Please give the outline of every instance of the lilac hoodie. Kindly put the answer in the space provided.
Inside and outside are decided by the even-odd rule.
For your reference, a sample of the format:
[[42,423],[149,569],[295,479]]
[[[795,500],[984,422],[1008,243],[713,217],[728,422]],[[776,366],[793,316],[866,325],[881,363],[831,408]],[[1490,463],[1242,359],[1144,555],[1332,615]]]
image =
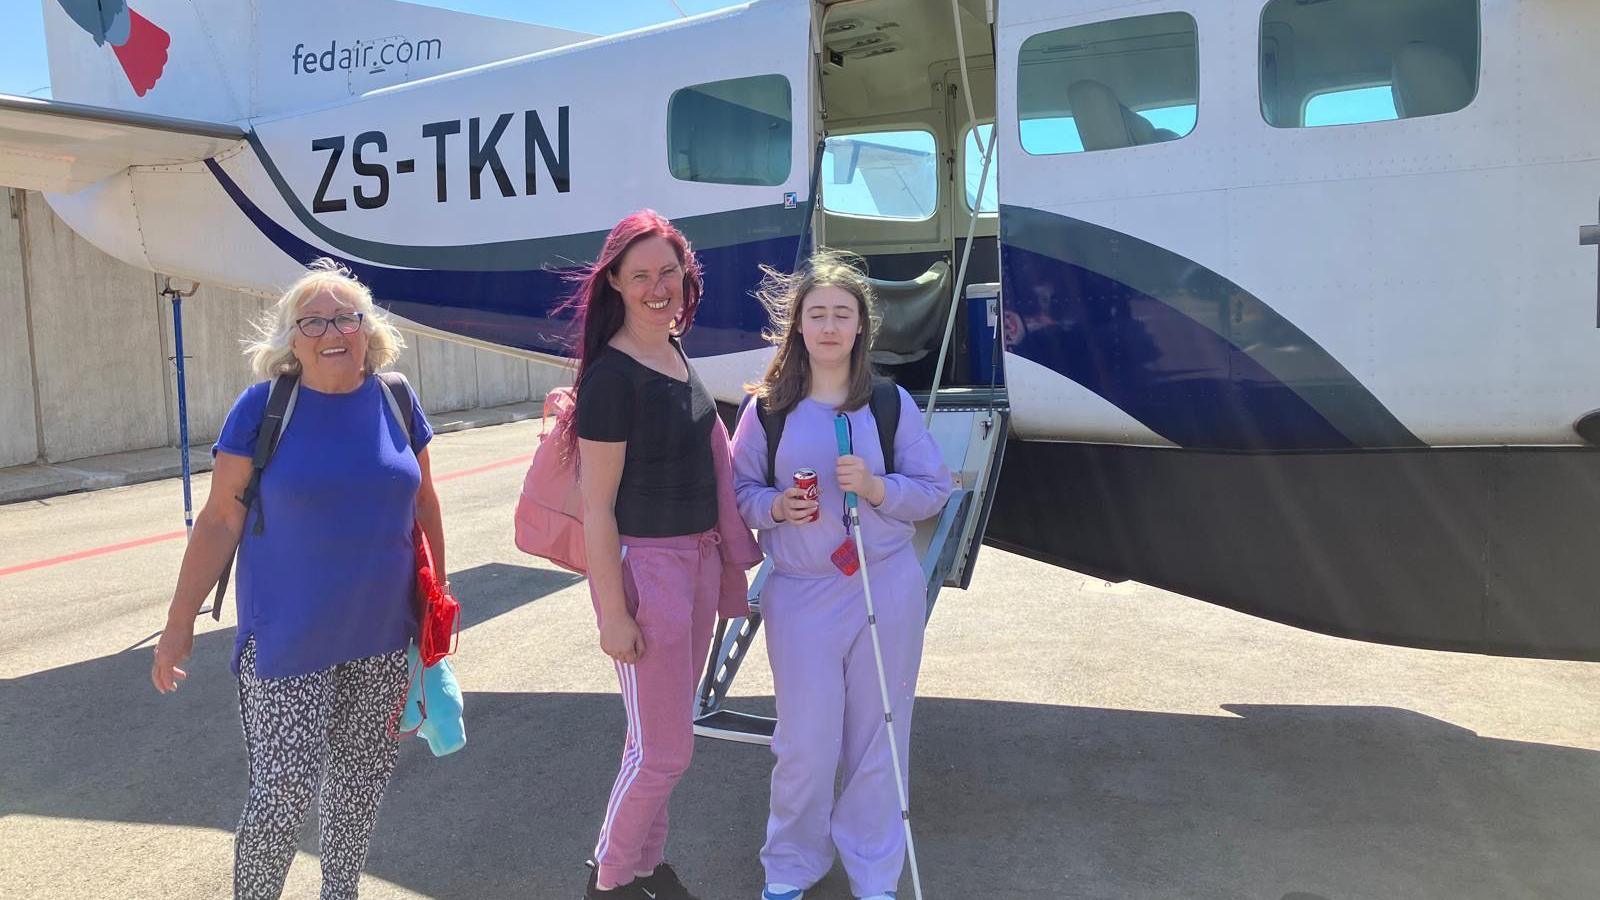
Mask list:
[[[746,524],[758,532],[761,545],[781,575],[815,578],[840,574],[829,557],[849,535],[842,520],[843,498],[834,470],[838,454],[834,423],[835,409],[807,398],[789,412],[775,462],[776,488],[766,484],[766,437],[753,402],[747,405],[733,436],[734,483],[739,510]],[[916,522],[939,513],[952,490],[952,479],[935,440],[923,425],[921,412],[905,390],[900,389],[901,414],[895,439],[896,474],[886,474],[876,425],[868,405],[846,414],[851,423],[855,456],[863,457],[872,473],[884,478],[886,489],[883,503],[875,508],[864,500],[860,502],[863,541],[868,563],[885,559],[910,543]],[[800,468],[813,468],[818,475],[820,515],[814,523],[780,524],[770,515],[774,498],[792,483],[793,472]]]

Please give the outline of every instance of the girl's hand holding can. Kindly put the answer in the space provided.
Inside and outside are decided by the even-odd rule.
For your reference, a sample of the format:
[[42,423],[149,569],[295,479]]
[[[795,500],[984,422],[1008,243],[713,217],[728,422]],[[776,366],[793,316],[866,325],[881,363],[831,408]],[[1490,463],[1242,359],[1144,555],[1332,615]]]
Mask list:
[[780,523],[801,524],[814,520],[818,511],[818,501],[813,498],[808,499],[806,491],[802,488],[790,487],[774,499],[772,508],[773,518]]

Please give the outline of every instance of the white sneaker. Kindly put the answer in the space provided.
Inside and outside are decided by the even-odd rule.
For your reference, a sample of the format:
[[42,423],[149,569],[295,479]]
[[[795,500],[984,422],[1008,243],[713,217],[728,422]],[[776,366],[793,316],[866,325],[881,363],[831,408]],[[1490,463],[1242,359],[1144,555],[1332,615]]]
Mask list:
[[770,883],[765,886],[761,896],[762,900],[803,900],[804,890],[791,885],[779,883]]

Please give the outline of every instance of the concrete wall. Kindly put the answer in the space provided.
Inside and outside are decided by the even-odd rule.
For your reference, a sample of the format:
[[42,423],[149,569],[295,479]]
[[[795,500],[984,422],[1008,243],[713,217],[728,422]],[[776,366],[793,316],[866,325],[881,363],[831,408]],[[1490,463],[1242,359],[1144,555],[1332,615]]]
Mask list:
[[25,274],[22,255],[22,227],[20,218],[12,214],[14,202],[8,190],[0,209],[0,467],[32,462],[38,457],[40,450],[32,370],[32,361],[25,295]]
[[[0,208],[0,457],[0,466],[66,461],[110,453],[176,445],[178,434],[171,304],[158,294],[158,277],[112,259],[69,231],[38,194],[4,191]],[[270,304],[268,298],[205,286],[197,296],[183,301],[187,405],[192,445],[214,440],[236,396],[253,381],[241,349],[251,321]],[[556,384],[570,383],[570,371],[407,332],[407,346],[395,368],[407,374],[431,416],[540,398]]]
[[29,308],[40,424],[48,458],[58,461],[163,445],[167,436],[160,330],[152,276],[110,258],[79,238],[35,196],[28,196],[24,205],[24,260],[28,277],[25,298]]

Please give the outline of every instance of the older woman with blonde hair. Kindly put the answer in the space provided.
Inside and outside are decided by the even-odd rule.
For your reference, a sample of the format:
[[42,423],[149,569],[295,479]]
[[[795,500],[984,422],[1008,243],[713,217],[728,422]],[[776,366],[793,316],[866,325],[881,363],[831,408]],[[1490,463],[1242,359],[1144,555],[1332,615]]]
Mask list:
[[[419,521],[430,542],[440,572],[446,571],[440,510],[426,448],[432,433],[409,385],[395,401],[412,405],[410,435],[375,372],[393,362],[404,341],[361,283],[333,262],[321,259],[290,287],[258,325],[259,333],[246,347],[260,382],[245,390],[235,403],[217,440],[210,493],[186,550],[150,677],[160,692],[176,691],[193,644],[195,616],[237,550],[237,632],[233,656],[249,770],[249,795],[235,835],[234,884],[236,898],[279,897],[312,795],[320,790],[322,898],[355,898],[379,804],[397,761],[398,743],[390,724],[408,689],[407,644],[416,633],[412,529]],[[294,410],[247,506],[254,452],[275,380],[298,379]]]

